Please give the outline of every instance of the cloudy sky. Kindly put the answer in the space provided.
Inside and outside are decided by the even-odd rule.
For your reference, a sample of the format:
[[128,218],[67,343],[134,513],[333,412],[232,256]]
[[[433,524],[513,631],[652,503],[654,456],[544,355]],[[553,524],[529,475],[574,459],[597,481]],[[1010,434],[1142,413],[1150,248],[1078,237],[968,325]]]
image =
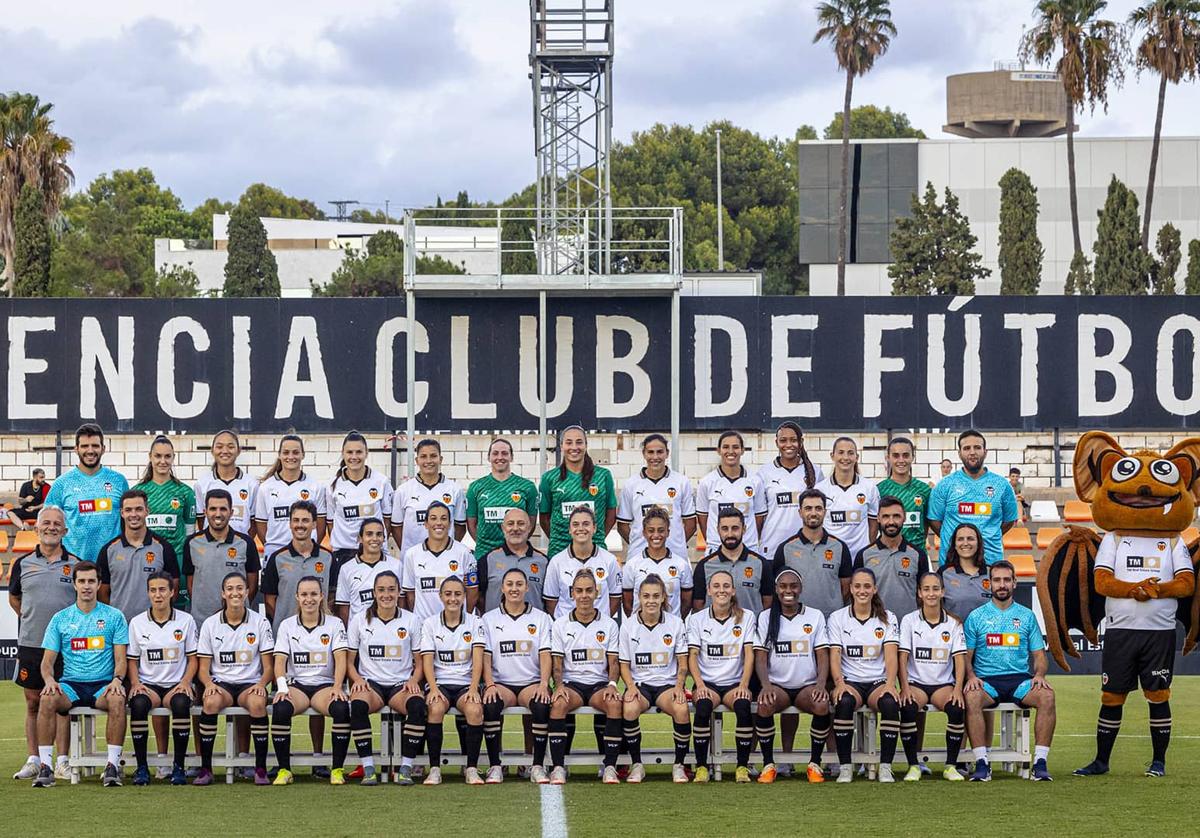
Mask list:
[[[148,166],[190,206],[210,196],[234,200],[250,182],[263,181],[317,201],[348,197],[370,205],[422,205],[465,188],[477,199],[502,199],[531,182],[534,172],[528,57],[528,3],[523,0],[361,0],[346,5],[320,0],[212,0],[188,4],[158,0],[62,1],[52,5],[7,3],[0,24],[3,88],[30,91],[54,103],[59,129],[77,142],[74,168],[80,185],[110,169]],[[827,46],[813,44],[813,0],[616,0],[615,123],[618,140],[660,121],[698,125],[723,117],[766,135],[791,135],[801,123],[823,127],[840,106],[843,86]],[[872,74],[856,86],[856,101],[901,109],[931,136],[939,136],[944,114],[944,77],[949,73],[989,69],[995,59],[1014,59],[1023,24],[1029,22],[1032,0],[894,0],[899,37]],[[1131,74],[1124,89],[1114,95],[1109,113],[1083,120],[1088,135],[1143,135],[1152,131],[1156,83]],[[1200,135],[1200,91],[1194,85],[1169,91],[1164,134]],[[1135,0],[1110,0],[1110,15],[1124,19]]]

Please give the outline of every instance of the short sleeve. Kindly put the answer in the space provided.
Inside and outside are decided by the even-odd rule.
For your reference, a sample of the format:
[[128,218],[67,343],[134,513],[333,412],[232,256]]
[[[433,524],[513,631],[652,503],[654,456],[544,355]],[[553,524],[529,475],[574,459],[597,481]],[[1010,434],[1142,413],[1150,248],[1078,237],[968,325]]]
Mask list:
[[478,562],[474,555],[471,551],[464,549],[464,587],[469,588],[479,588],[479,583]]
[[167,541],[160,541],[163,553],[164,570],[178,581],[181,575],[179,563],[173,547]]
[[918,579],[925,574],[931,572],[931,565],[927,554],[924,549],[914,546],[913,549],[918,553]]
[[197,650],[198,655],[202,657],[212,657],[213,651],[211,633],[208,628],[209,624],[206,620],[200,627],[198,635]]
[[22,597],[21,580],[21,561],[23,557],[16,557],[10,566],[10,578],[8,591],[10,596],[18,598]]
[[275,643],[275,638],[270,622],[264,618],[262,620],[261,633],[262,637],[260,641],[260,652],[267,653],[273,651]]
[[266,522],[269,520],[267,505],[267,493],[260,490],[255,493],[253,504],[253,521]]
[[552,643],[553,625],[551,617],[543,611],[541,620],[541,624],[539,632],[539,651],[549,651]]
[[770,612],[766,610],[758,614],[755,623],[756,630],[754,644],[755,648],[768,651],[765,645],[765,640],[768,629]]
[[564,632],[561,625],[557,622],[552,625],[551,632],[551,642],[550,649],[553,656],[565,657],[565,641]]
[[745,636],[742,638],[743,646],[749,645],[754,646],[758,635],[756,615],[746,610],[745,615],[746,622],[744,628]]
[[1019,513],[1016,495],[1011,485],[1007,480],[1002,480],[1001,501],[1002,521],[1005,523],[1017,521]]
[[609,576],[610,581],[609,588],[611,592],[609,596],[619,596],[623,586],[623,576],[621,567],[614,556],[610,556],[606,570]]
[[690,562],[685,560],[680,575],[680,585],[681,589],[693,589],[693,570]]
[[550,503],[552,487],[551,477],[553,472],[548,470],[540,479],[538,490],[539,495],[537,512],[547,515],[550,511]]
[[106,545],[100,552],[97,558],[97,568],[99,583],[108,585],[111,584],[111,574]]
[[112,635],[112,642],[116,645],[129,645],[129,637],[128,624],[123,614],[115,609],[112,609],[116,612],[114,616],[115,624]]
[[828,648],[830,644],[827,629],[827,622],[822,612],[814,609],[813,621],[815,625],[813,634],[815,641],[814,648]]
[[620,588],[624,591],[632,591],[634,587],[634,581],[637,557],[635,557],[627,560],[620,576]]
[[434,632],[429,622],[427,620],[422,626],[420,634],[419,653],[432,653],[436,651]]
[[278,572],[273,556],[267,559],[260,584],[260,591],[265,595],[278,595]]
[[419,544],[406,550],[402,558],[401,587],[403,591],[416,591],[415,557],[411,553]]
[[946,479],[942,479],[937,485],[933,487],[928,500],[927,511],[927,519],[931,521],[942,521],[945,513]]
[[610,470],[606,469],[604,471],[606,484],[605,489],[605,506],[606,510],[616,510],[618,501],[616,496],[615,481]]
[[344,650],[350,648],[347,631],[344,624],[340,620],[336,620],[334,627],[333,637],[331,645],[334,650]]
[[864,547],[855,554],[852,563],[852,568],[856,570],[865,566],[864,555],[867,547]]
[[1095,555],[1093,574],[1096,570],[1105,569],[1115,572],[1116,554],[1116,548],[1117,542],[1114,536],[1110,533],[1106,533],[1103,537]]
[[314,504],[316,505],[318,517],[325,517],[327,514],[327,495],[325,485],[318,485],[315,492]]
[[192,488],[185,486],[186,494],[185,502],[186,506],[185,512],[187,521],[193,521],[197,516],[196,494]]
[[827,642],[830,647],[842,648],[839,630],[839,611],[830,616],[826,622],[825,630]]
[[186,577],[194,575],[195,571],[191,556],[191,546],[194,539],[190,537],[184,541],[181,571],[182,575]]
[[851,553],[848,546],[844,542],[840,542],[842,556],[839,564],[838,575],[839,579],[850,578],[853,574],[853,563],[851,559]]
[[394,502],[394,490],[389,480],[383,480],[380,505],[380,517],[385,521],[389,519],[392,513]]
[[618,656],[620,661],[626,663],[632,662],[631,643],[631,634],[630,627],[637,618],[632,616],[628,621],[623,622],[619,631],[619,637]]
[[704,603],[706,599],[706,570],[707,558],[697,564],[694,571],[693,596],[693,604],[698,603]]
[[190,655],[196,654],[198,647],[198,630],[194,617],[190,622],[185,633],[185,654]]
[[615,632],[609,632],[606,638],[606,654],[611,655],[618,655],[619,651],[619,631]]
[[757,515],[767,513],[768,507],[766,497],[766,492],[756,474],[754,481],[753,496],[751,500],[751,513]]
[[911,652],[912,648],[912,635],[913,621],[906,618],[901,621],[899,643],[901,651]]
[[951,633],[951,655],[961,654],[966,652],[966,646],[964,633],[962,624],[955,621]]
[[1037,622],[1036,618],[1031,620],[1031,624],[1028,628],[1028,638],[1029,648],[1031,652],[1041,651],[1045,649],[1045,641],[1041,630]]
[[[532,518],[537,516],[539,512],[539,499],[540,495],[538,487],[534,485],[531,481],[528,481],[529,496],[526,498],[524,506],[525,510]],[[549,510],[549,501],[547,498],[547,513]]]
[[335,586],[336,593],[334,599],[334,605],[350,605],[348,589],[349,585],[349,573],[352,565],[348,562],[340,566],[335,582]]
[[686,518],[693,517],[696,513],[696,501],[690,480],[684,477],[681,485],[680,492],[679,510],[682,518]]
[[868,501],[868,517],[877,517],[879,509],[880,495],[876,484],[869,484],[867,493]]
[[43,649],[58,653],[61,652],[61,641],[59,625],[59,612],[54,615],[49,622],[43,635],[42,644]]
[[688,647],[700,648],[701,643],[701,636],[702,630],[696,615],[701,615],[705,612],[695,612],[689,616],[685,624],[685,631]]
[[617,508],[617,520],[624,523],[632,523],[633,519],[632,506],[632,491],[628,482],[622,489],[620,493]]
[[[466,516],[469,518],[478,518],[477,492],[476,487],[477,481],[470,484],[465,494],[466,498]],[[395,507],[393,515],[401,511],[401,507]],[[403,518],[399,523],[403,524]]]
[[968,651],[977,648],[976,631],[976,625],[977,621],[973,618],[976,611],[972,611],[963,624],[964,645]]
[[[273,650],[275,654],[286,655],[290,654],[290,643],[289,632],[285,631],[281,631],[278,639],[274,645]],[[285,628],[281,625],[281,629]]]
[[259,573],[261,570],[261,561],[259,552],[254,539],[244,534],[240,534],[244,541],[246,552],[246,573]]
[[53,505],[63,508],[63,501],[62,497],[63,491],[60,486],[61,479],[54,481],[51,485],[45,499],[45,505]]
[[681,630],[676,635],[674,639],[674,645],[673,649],[676,656],[685,655],[688,653],[689,640],[687,638],[687,634],[686,625],[681,623],[680,626]]
[[900,640],[900,631],[899,622],[894,612],[888,611],[887,614],[888,619],[886,629],[886,635],[884,643],[892,643],[899,644]]
[[543,598],[557,600],[562,598],[562,586],[559,572],[557,558],[551,560],[547,566],[543,584]]
[[1176,539],[1171,553],[1173,569],[1173,576],[1185,572],[1194,573],[1193,567],[1188,549],[1182,538]]
[[139,640],[136,631],[130,637],[127,652],[127,656],[130,658],[140,658],[141,653]]
[[465,494],[461,487],[456,484],[456,487],[452,497],[452,509],[455,523],[465,523],[467,516],[467,506]]
[[709,489],[707,479],[700,479],[695,497],[695,508],[698,513],[708,514],[710,512],[709,505]]
[[769,563],[764,559],[760,557],[759,561],[761,566],[762,578],[760,586],[760,597],[773,597],[775,593],[774,575],[770,573],[771,567]]

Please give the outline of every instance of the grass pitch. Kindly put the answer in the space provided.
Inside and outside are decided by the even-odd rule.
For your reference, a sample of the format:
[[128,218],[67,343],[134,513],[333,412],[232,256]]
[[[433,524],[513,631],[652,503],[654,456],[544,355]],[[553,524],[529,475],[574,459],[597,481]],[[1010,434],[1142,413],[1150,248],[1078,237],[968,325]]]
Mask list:
[[[666,769],[654,768],[643,786],[601,786],[593,771],[577,768],[562,792],[571,836],[656,836],[889,835],[985,834],[995,836],[1154,834],[1194,834],[1199,830],[1189,804],[1200,765],[1200,677],[1177,679],[1172,702],[1174,731],[1166,779],[1148,779],[1141,774],[1150,757],[1146,704],[1139,694],[1131,695],[1109,776],[1085,779],[1070,776],[1070,771],[1092,759],[1099,679],[1088,676],[1052,678],[1058,697],[1058,730],[1049,761],[1054,783],[1037,784],[996,772],[992,784],[950,784],[935,776],[916,784],[881,785],[861,780],[847,786],[810,786],[801,779],[780,780],[772,786],[735,786],[729,770],[723,783],[704,786],[674,786]],[[94,777],[75,787],[64,784],[43,791],[8,779],[24,759],[22,691],[4,683],[0,687],[0,784],[3,789],[5,834],[258,835],[270,834],[377,835],[489,833],[528,837],[541,832],[540,790],[511,778],[501,786],[467,788],[452,769],[443,787],[329,787],[303,775],[290,788],[258,788],[246,782],[202,788],[174,788],[161,781],[144,788],[103,789]],[[643,722],[648,747],[669,746],[669,722],[653,716]],[[510,718],[506,727],[510,747],[519,743],[519,725]],[[941,738],[941,720],[931,715],[927,739]],[[590,724],[583,724],[576,739],[581,748],[591,742]],[[306,747],[305,724],[296,725],[297,747]],[[803,720],[797,741],[807,744],[807,718]],[[448,744],[454,740],[453,725],[446,724]],[[729,724],[726,748],[734,748]]]

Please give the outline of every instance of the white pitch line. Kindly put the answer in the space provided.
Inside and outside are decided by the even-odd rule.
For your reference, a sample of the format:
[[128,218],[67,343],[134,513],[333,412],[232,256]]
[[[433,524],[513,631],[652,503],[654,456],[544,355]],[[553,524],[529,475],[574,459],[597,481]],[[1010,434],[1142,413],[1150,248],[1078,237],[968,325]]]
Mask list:
[[568,834],[563,794],[561,786],[549,784],[540,785],[541,829],[542,838],[567,838]]

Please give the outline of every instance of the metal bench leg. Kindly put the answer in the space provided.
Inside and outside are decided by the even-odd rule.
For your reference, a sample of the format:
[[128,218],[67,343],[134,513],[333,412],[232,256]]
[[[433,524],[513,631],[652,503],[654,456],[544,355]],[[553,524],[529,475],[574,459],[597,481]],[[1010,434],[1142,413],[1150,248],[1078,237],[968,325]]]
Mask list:
[[236,730],[236,717],[232,715],[224,715],[226,732],[224,773],[226,784],[233,784],[236,770],[233,762],[236,757],[236,745],[237,741]]
[[78,761],[81,755],[82,721],[79,716],[69,716],[69,747],[70,781],[72,785],[77,785],[80,781],[80,772]]

